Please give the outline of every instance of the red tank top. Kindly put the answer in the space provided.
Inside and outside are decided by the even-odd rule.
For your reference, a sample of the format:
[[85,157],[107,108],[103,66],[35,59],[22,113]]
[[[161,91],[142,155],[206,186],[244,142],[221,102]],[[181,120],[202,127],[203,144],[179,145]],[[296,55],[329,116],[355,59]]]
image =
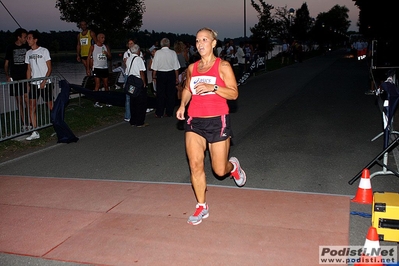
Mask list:
[[201,95],[197,95],[194,86],[199,82],[203,82],[209,84],[215,84],[221,87],[225,87],[225,82],[221,78],[219,74],[219,67],[221,59],[217,58],[214,63],[212,67],[206,72],[202,73],[198,72],[198,65],[199,61],[195,62],[193,68],[190,84],[190,89],[192,94],[192,98],[189,105],[188,112],[188,116],[193,117],[202,117],[219,116],[228,114],[229,110],[226,99],[213,92],[209,92]]

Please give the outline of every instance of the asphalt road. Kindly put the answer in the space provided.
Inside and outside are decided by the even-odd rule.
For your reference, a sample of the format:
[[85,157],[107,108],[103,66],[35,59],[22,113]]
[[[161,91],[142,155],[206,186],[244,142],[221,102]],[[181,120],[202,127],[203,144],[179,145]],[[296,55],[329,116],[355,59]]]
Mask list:
[[[239,86],[240,94],[238,100],[230,103],[234,137],[230,155],[237,157],[247,174],[246,188],[279,190],[354,196],[358,187],[358,181],[349,186],[348,181],[366,166],[383,148],[383,139],[370,140],[382,132],[382,117],[376,96],[364,95],[370,87],[369,74],[366,62],[345,58],[345,51],[340,50],[277,70],[249,78],[246,84]],[[189,171],[184,148],[184,132],[176,129],[176,118],[157,119],[150,113],[146,120],[151,126],[144,128],[134,128],[124,122],[84,136],[77,143],[65,144],[57,144],[39,151],[0,164],[0,175],[7,175],[118,180],[189,183]],[[369,218],[351,215],[350,232],[350,245],[363,245],[368,228],[371,224]],[[371,178],[373,191],[388,191],[399,192],[399,178],[392,175],[384,175]],[[39,259],[0,254],[0,261],[12,265],[21,260],[35,265],[66,265],[65,263],[46,261],[45,264]],[[207,155],[207,179],[209,184],[228,186],[234,186],[230,179],[221,180],[213,176]],[[351,204],[351,211],[371,213],[370,205]],[[389,164],[396,168],[394,152],[389,157]],[[380,166],[376,165],[371,168],[370,172],[381,170]]]

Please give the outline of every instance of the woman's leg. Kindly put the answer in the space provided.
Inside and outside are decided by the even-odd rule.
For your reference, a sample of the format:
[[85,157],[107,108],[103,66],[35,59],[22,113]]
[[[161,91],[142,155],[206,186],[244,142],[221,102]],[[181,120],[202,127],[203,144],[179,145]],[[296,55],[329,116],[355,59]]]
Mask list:
[[231,162],[228,161],[228,158],[230,146],[230,138],[226,139],[226,140],[213,143],[209,144],[209,150],[211,158],[213,171],[219,176],[225,176],[226,174],[230,174],[234,167]]
[[196,198],[198,203],[206,203],[206,179],[204,167],[204,162],[206,146],[206,140],[201,136],[193,132],[186,132],[185,140],[186,146],[186,150],[189,162],[191,182],[193,187]]
[[246,175],[244,171],[241,167],[239,162],[237,158],[233,157],[227,160],[229,153],[230,143],[230,139],[210,144],[209,145],[209,149],[211,157],[213,170],[217,175],[222,177],[228,174],[233,178],[237,186],[241,187],[245,185],[246,181]]

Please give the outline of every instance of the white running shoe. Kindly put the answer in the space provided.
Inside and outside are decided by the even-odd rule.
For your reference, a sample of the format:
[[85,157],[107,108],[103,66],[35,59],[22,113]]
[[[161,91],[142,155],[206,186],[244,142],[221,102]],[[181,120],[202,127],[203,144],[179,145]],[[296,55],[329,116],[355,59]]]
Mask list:
[[197,225],[201,223],[202,221],[202,219],[209,217],[209,208],[207,204],[206,205],[205,207],[198,204],[196,206],[196,210],[194,214],[190,216],[187,222],[188,223],[192,225]]
[[36,131],[33,131],[31,135],[25,139],[29,141],[33,140],[38,139],[40,138],[40,134]]
[[237,186],[241,187],[245,185],[246,181],[246,174],[243,169],[242,169],[238,160],[236,157],[232,157],[228,160],[233,164],[234,167],[233,172],[232,170],[231,175]]
[[103,108],[103,106],[98,103],[100,102],[96,102],[94,105],[95,108]]

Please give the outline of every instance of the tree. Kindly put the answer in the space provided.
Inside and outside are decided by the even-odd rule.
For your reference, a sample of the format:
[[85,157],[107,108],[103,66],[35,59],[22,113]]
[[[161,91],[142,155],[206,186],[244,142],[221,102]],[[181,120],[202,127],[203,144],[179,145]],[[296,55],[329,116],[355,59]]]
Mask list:
[[60,11],[62,20],[69,22],[74,22],[78,25],[80,21],[84,20],[97,32],[101,31],[105,33],[108,41],[112,42],[120,36],[125,36],[127,32],[137,31],[141,28],[142,24],[143,13],[145,12],[145,5],[143,0],[114,0],[110,1],[98,0],[56,0],[56,6]]
[[391,0],[367,1],[369,0],[351,0],[355,2],[355,5],[360,8],[358,25],[359,27],[359,32],[369,39],[397,39],[396,34],[393,34],[397,29],[398,24],[397,19],[396,8],[393,7],[393,1]]
[[321,45],[335,45],[339,43],[343,43],[347,39],[346,35],[345,35],[350,25],[349,17],[348,14],[349,10],[344,6],[335,5],[332,9],[326,12],[319,13],[316,19],[314,28],[313,29],[313,35],[316,41]]
[[275,30],[274,28],[275,34],[274,38],[275,37],[279,38],[281,40],[285,39],[289,41],[291,37],[290,34],[290,24],[291,26],[290,20],[291,18],[287,6],[283,6],[285,7],[277,7],[276,10],[274,18],[275,20]]
[[301,8],[296,10],[295,15],[294,22],[292,26],[292,32],[295,39],[299,40],[304,41],[308,40],[308,33],[310,29],[312,23],[312,19],[310,17],[308,7],[306,3],[303,3],[301,7]]
[[271,51],[274,45],[270,43],[270,39],[273,35],[274,30],[276,29],[274,20],[271,15],[271,11],[274,7],[270,4],[266,4],[263,0],[259,0],[260,5],[254,2],[256,1],[251,0],[251,4],[258,13],[259,22],[249,29],[253,32],[251,37],[253,42],[258,44],[260,49],[264,51]]

